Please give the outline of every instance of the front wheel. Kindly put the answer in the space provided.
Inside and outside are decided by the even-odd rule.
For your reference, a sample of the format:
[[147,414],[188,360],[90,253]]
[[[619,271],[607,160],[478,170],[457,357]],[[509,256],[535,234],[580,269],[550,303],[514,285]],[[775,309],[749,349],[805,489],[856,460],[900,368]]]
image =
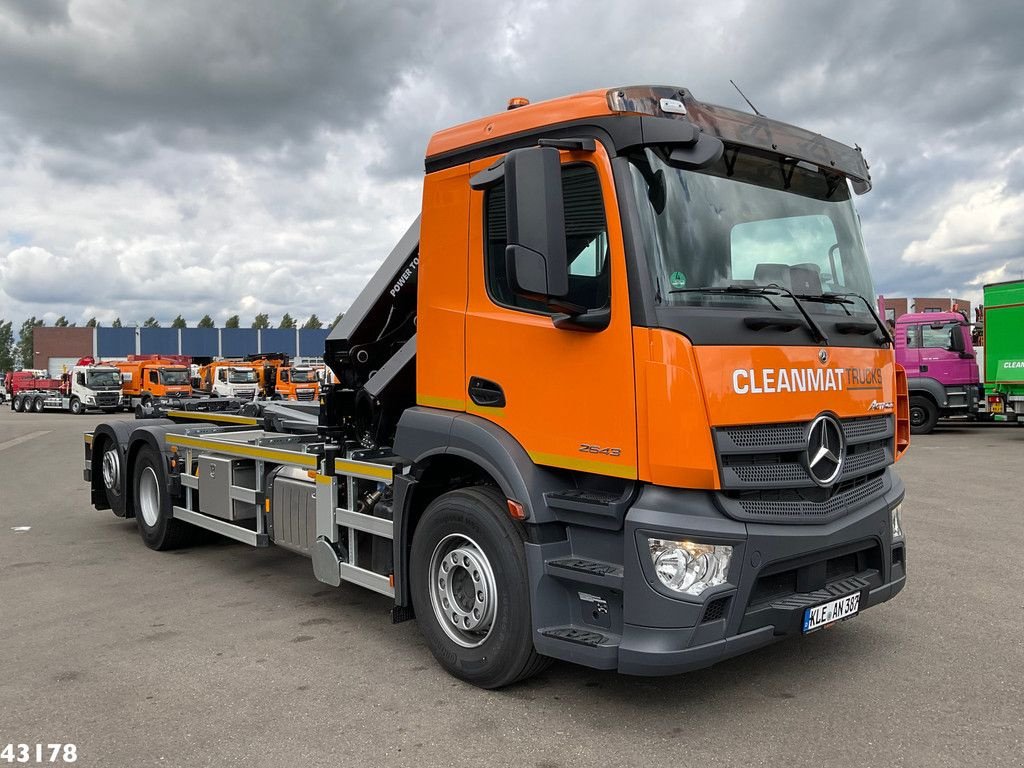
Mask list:
[[934,428],[938,419],[938,409],[934,402],[925,396],[912,396],[909,402],[909,411],[911,434],[929,434]]
[[80,415],[84,413],[85,409],[80,400],[76,396],[70,400],[70,412],[74,415]]
[[134,465],[132,489],[135,515],[143,542],[149,548],[160,551],[174,549],[188,544],[196,529],[172,517],[172,504],[166,485],[161,456],[151,447],[145,446],[139,452]]
[[412,598],[418,625],[434,657],[451,674],[483,688],[498,688],[522,680],[540,671],[549,662],[534,650],[523,530],[508,517],[505,498],[493,488],[477,487],[451,491],[435,499],[427,508],[415,532],[412,545],[410,578]]

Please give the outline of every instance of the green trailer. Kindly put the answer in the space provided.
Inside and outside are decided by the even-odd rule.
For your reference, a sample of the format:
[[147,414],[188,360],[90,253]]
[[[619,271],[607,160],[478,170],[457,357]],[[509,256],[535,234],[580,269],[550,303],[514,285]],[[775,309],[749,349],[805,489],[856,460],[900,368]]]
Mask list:
[[1017,280],[984,285],[984,327],[985,349],[984,362],[985,406],[994,419],[1023,422],[1017,417],[1024,412],[1024,280]]

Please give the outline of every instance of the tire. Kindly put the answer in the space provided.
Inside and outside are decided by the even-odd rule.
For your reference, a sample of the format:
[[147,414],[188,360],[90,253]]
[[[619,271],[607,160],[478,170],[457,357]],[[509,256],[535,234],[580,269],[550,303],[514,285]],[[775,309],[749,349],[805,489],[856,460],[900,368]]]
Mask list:
[[44,398],[40,396],[35,398],[32,403],[32,410],[36,413],[44,413]]
[[23,412],[24,406],[24,399],[21,395],[17,395],[12,399],[11,407],[13,411],[19,413]]
[[912,396],[909,402],[911,434],[928,434],[933,430],[938,420],[938,408],[930,398],[923,396]]
[[[430,503],[417,527],[412,542],[410,576],[412,601],[420,630],[438,663],[453,675],[484,689],[500,688],[536,674],[550,662],[534,650],[523,530],[508,517],[505,497],[492,488],[476,487],[450,491]],[[467,586],[476,594],[467,596]]]
[[184,546],[191,542],[195,529],[182,521],[173,519],[171,500],[167,490],[162,457],[149,445],[140,448],[134,464],[132,480],[132,488],[135,516],[140,534],[146,546],[156,551],[166,551]]
[[85,412],[85,408],[83,406],[81,402],[77,397],[73,397],[70,402],[69,409],[70,407],[70,412],[74,415],[81,415]]
[[124,475],[124,458],[119,446],[113,441],[107,438],[101,446],[102,454],[100,460],[100,476],[103,483],[107,501],[113,513],[119,517],[125,517],[125,502],[124,493],[126,485],[126,479]]

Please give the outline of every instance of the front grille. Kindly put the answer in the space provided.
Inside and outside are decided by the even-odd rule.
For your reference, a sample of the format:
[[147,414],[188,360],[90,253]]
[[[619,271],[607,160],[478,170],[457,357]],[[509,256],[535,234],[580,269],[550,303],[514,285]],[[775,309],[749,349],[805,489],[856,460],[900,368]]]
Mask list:
[[314,390],[310,389],[304,389],[302,390],[296,390],[296,396],[297,400],[302,401],[310,401],[314,400]]
[[743,514],[733,516],[742,519],[765,522],[826,522],[859,506],[884,490],[886,484],[882,475],[862,481],[853,481],[848,484],[839,484],[831,497],[823,501],[814,501],[801,498],[794,493],[788,498],[769,499],[759,498],[739,498],[736,502]]
[[116,406],[118,401],[118,394],[115,392],[101,392],[96,394],[96,404],[99,406]]
[[842,471],[835,485],[829,488],[820,488],[806,468],[807,437],[810,421],[717,428],[714,435],[723,493],[719,494],[719,505],[725,513],[737,519],[762,522],[824,522],[833,519],[862,504],[885,489],[884,470],[893,460],[894,421],[890,414],[840,420],[847,445]]

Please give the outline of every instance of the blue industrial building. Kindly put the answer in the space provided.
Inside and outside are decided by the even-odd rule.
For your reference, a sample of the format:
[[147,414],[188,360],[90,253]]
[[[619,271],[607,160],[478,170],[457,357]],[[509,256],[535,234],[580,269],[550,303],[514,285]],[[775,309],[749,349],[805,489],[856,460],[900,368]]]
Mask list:
[[284,353],[292,357],[321,357],[329,329],[182,328],[117,328],[99,327],[94,330],[92,356],[100,358],[122,358],[132,354],[149,354],[182,355],[205,358],[224,357],[241,357],[247,355],[265,353]]

